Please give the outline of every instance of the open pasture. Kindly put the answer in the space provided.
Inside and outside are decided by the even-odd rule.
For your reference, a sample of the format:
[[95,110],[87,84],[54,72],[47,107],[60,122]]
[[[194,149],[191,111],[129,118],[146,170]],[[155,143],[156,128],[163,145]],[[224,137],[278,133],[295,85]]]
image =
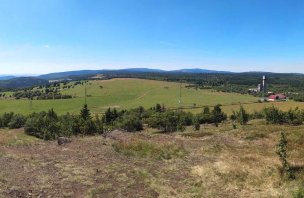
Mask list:
[[[244,95],[233,93],[227,93],[217,92],[211,89],[203,90],[190,88],[186,88],[184,83],[182,86],[181,97],[181,103],[179,103],[180,93],[180,84],[178,83],[152,80],[132,79],[120,79],[89,81],[86,86],[87,92],[87,102],[92,112],[97,113],[103,112],[110,107],[115,107],[121,109],[126,109],[141,106],[148,108],[154,106],[156,103],[163,104],[167,107],[192,106],[195,105],[200,106],[221,104],[225,105],[256,102],[258,99],[249,95]],[[10,99],[4,99],[0,100],[0,113],[12,111],[16,113],[28,114],[30,112],[46,110],[52,108],[60,114],[68,112],[73,113],[78,113],[80,109],[85,102],[85,85],[77,85],[73,88],[67,89],[61,91],[62,94],[68,94],[73,96],[74,98],[70,99],[48,100],[35,100],[31,101],[23,99],[18,100]]]

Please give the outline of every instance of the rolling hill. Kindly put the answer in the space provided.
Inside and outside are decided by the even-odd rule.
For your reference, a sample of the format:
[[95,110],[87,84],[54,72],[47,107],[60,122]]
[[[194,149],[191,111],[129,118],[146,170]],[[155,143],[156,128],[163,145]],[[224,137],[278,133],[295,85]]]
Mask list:
[[16,77],[18,78],[14,78],[6,80],[1,80],[0,83],[0,87],[5,88],[24,88],[36,86],[44,85],[48,84],[48,81],[43,79],[32,77]]
[[101,70],[86,70],[70,71],[54,73],[46,74],[38,76],[38,78],[50,80],[51,79],[64,79],[69,78],[75,76],[84,76],[88,75],[105,74],[120,74],[141,73],[157,73],[178,74],[182,74],[186,73],[191,74],[201,74],[205,73],[212,74],[216,74],[220,73],[221,74],[228,73],[232,73],[233,72],[223,71],[210,70],[194,68],[195,69],[188,69],[174,70],[170,71],[157,69],[141,68],[125,68],[127,69],[109,70],[105,69]]

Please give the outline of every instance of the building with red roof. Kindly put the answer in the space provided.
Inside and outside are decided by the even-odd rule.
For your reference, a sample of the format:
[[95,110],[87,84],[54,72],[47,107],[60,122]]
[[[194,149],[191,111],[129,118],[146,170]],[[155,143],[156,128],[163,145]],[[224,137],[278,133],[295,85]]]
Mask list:
[[274,95],[270,95],[267,100],[270,101],[286,101],[288,99],[287,96],[286,96],[283,94],[272,94]]

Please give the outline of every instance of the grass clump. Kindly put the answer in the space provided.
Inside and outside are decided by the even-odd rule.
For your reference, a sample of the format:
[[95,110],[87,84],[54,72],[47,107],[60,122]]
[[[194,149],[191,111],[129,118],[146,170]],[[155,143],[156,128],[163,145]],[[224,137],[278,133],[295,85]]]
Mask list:
[[210,136],[214,134],[210,132],[186,132],[188,133],[184,133],[180,135],[184,137],[197,138],[201,138],[206,136]]
[[122,142],[117,142],[112,145],[115,151],[119,153],[123,154],[127,156],[133,156],[147,158],[151,158],[161,160],[170,160],[168,159],[183,157],[187,153],[183,146],[176,144],[171,143],[169,144],[157,144],[146,141],[140,140],[135,140],[137,141],[132,141],[128,143]]
[[262,132],[254,132],[252,133],[251,133],[247,136],[244,138],[247,140],[254,140],[266,138],[268,137],[267,134],[266,134]]
[[304,187],[302,187],[300,188],[294,192],[293,192],[292,196],[293,194],[293,198],[304,198]]
[[4,130],[0,130],[0,147],[1,145],[8,146],[25,146],[30,145],[35,142],[40,140],[32,136],[30,136],[22,132],[15,130],[10,130],[2,129]]

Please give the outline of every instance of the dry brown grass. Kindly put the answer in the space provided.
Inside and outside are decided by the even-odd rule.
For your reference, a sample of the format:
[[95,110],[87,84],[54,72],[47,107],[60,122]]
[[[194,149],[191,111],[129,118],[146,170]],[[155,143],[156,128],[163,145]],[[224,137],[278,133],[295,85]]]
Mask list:
[[[16,136],[21,140],[25,137],[20,130],[10,132],[15,136],[0,136],[0,163],[1,167],[0,174],[0,197],[11,197],[15,195],[23,195],[63,197],[212,197],[291,197],[304,181],[303,156],[304,126],[267,125],[262,121],[256,120],[251,122],[246,126],[239,126],[233,130],[231,123],[222,124],[218,128],[211,125],[202,126],[201,131],[193,131],[189,127],[185,133],[158,134],[147,131],[140,133],[117,133],[105,138],[98,136],[94,137],[76,138],[69,144],[63,147],[57,146],[56,142],[48,142],[34,141],[29,144],[22,145],[9,143]],[[296,172],[297,179],[292,181],[284,179],[280,172],[281,164],[275,152],[280,131],[285,131],[289,142],[289,160]],[[162,145],[173,145],[171,144],[182,145],[183,149],[187,151],[184,155],[168,158],[157,158],[150,154],[163,149]],[[123,148],[132,151],[133,155],[126,155],[123,151],[116,152],[112,144],[124,144]],[[141,149],[133,143],[140,143]],[[141,152],[147,153],[141,156]]]

